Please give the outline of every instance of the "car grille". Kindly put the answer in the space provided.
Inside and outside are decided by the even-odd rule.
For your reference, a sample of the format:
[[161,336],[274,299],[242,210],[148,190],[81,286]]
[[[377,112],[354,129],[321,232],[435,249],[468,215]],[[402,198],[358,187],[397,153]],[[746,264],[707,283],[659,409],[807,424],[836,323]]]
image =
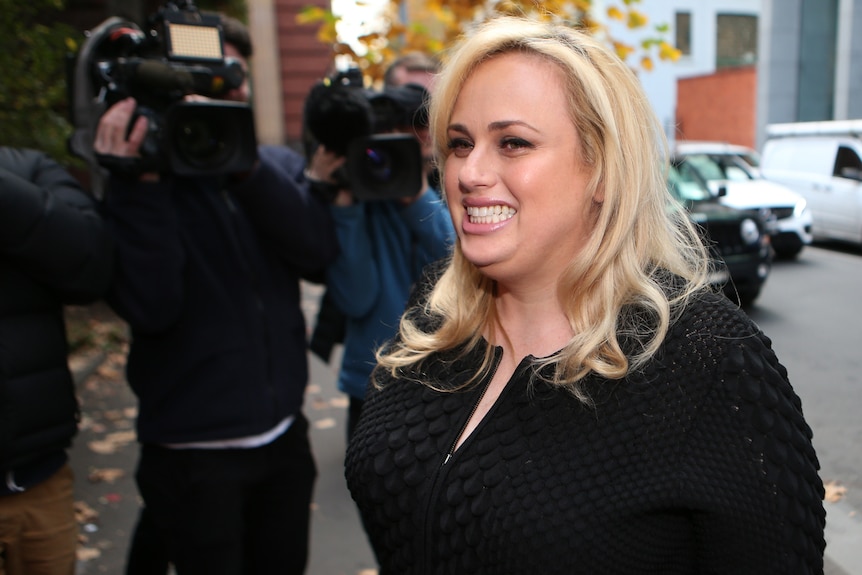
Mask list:
[[786,219],[792,217],[794,211],[794,207],[778,207],[770,208],[771,213],[778,219]]
[[732,221],[728,222],[720,221],[712,221],[700,225],[705,240],[708,246],[716,253],[723,258],[733,255],[748,253],[756,249],[756,245],[746,245],[743,240],[740,233],[740,225],[738,221]]

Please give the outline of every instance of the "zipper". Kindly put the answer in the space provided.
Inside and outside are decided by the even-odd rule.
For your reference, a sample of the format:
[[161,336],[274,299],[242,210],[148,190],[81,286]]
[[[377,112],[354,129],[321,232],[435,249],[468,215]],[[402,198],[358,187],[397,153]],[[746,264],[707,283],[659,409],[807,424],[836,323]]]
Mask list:
[[427,560],[431,547],[430,538],[432,517],[431,510],[433,504],[437,499],[439,486],[447,464],[453,456],[459,439],[463,434],[487,392],[499,366],[500,360],[499,352],[495,350],[495,360],[493,368],[488,375],[482,391],[473,405],[468,416],[454,438],[440,466],[436,468],[431,479],[425,506],[423,528],[424,532],[422,538],[424,543],[422,551],[424,556],[424,560],[420,560],[419,564],[427,564],[429,571],[431,567]]
[[495,359],[495,365],[489,374],[482,390],[478,398],[475,402],[468,416],[461,427],[458,433],[454,438],[452,443],[441,465],[441,467],[446,465],[450,460],[454,454],[459,440],[462,436],[482,401],[488,390],[499,365],[499,361]]

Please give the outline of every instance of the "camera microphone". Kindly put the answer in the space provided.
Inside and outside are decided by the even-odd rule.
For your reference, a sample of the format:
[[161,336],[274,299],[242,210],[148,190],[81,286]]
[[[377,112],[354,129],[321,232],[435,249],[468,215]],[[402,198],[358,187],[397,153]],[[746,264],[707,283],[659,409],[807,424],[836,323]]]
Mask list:
[[133,79],[135,83],[157,92],[181,91],[185,94],[193,93],[195,85],[195,79],[189,71],[180,69],[163,62],[152,60],[132,60],[127,62],[125,72],[128,77]]
[[237,60],[227,59],[223,66],[187,66],[181,67],[157,60],[148,60],[134,59],[125,62],[123,74],[136,84],[156,93],[166,93],[178,91],[184,94],[197,94],[209,97],[218,97],[243,84],[245,72]]

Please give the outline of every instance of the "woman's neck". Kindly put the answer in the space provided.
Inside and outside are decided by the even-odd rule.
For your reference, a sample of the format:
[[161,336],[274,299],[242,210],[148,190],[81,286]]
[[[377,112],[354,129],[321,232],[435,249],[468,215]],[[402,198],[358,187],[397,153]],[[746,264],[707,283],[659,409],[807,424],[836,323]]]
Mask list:
[[517,292],[499,289],[495,299],[495,345],[500,345],[515,358],[520,359],[528,355],[539,357],[546,357],[565,347],[574,335],[571,326],[557,295],[556,287],[555,288]]

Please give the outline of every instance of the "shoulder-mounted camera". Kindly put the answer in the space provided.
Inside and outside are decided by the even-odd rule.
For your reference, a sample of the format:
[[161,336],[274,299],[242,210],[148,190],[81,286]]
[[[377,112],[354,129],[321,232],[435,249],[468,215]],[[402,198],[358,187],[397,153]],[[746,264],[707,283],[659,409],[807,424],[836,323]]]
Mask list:
[[346,158],[345,166],[337,175],[340,187],[349,188],[358,200],[376,200],[409,197],[415,196],[422,189],[423,161],[420,144],[410,130],[427,127],[427,91],[421,86],[414,84],[385,88],[381,91],[364,89],[361,72],[357,69],[351,68],[319,83],[312,88],[305,102],[304,115],[304,137],[307,157],[311,157],[316,146],[321,145]]
[[[72,151],[90,162],[92,167],[98,165],[113,172],[135,173],[155,171],[188,176],[249,171],[258,156],[252,109],[248,103],[221,100],[230,90],[240,87],[246,78],[241,62],[224,56],[221,20],[218,15],[202,13],[190,2],[168,2],[148,20],[148,29],[144,31],[135,24],[115,17],[107,20],[91,31],[77,54],[71,84],[73,122],[76,128],[70,142]],[[128,96],[137,100],[136,117],[142,115],[148,118],[148,133],[141,149],[141,158],[130,159],[98,155],[92,149],[96,126],[104,110]],[[211,99],[196,101],[185,100],[192,93]]]

